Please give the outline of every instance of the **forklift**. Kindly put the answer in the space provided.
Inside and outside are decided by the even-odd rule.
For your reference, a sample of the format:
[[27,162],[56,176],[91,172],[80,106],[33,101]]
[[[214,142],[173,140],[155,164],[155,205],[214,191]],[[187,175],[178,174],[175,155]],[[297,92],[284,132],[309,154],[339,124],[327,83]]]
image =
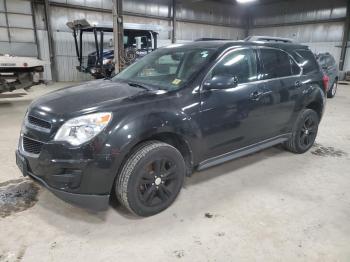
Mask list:
[[[108,24],[92,24],[84,19],[68,22],[67,25],[73,32],[76,52],[79,64],[76,68],[78,71],[91,74],[95,79],[104,78],[108,78],[112,76],[115,68],[113,42],[111,38],[109,41],[109,48],[105,48],[105,35],[109,33],[113,33],[113,27],[112,23]],[[123,43],[124,49],[120,58],[121,70],[154,50],[157,49],[157,39],[159,31],[163,30],[162,26],[147,24],[123,23]],[[84,33],[89,33],[93,35],[95,51],[90,53],[86,56],[82,55],[85,53],[83,49]]]

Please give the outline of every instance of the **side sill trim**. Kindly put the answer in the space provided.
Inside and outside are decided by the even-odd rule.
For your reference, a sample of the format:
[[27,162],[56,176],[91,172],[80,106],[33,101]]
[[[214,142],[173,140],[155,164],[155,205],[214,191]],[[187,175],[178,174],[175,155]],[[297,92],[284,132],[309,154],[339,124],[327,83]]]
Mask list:
[[203,161],[198,165],[197,170],[200,171],[207,168],[218,165],[225,162],[259,151],[287,141],[290,137],[292,133],[289,133],[281,135],[262,141],[255,144],[244,147],[212,158]]

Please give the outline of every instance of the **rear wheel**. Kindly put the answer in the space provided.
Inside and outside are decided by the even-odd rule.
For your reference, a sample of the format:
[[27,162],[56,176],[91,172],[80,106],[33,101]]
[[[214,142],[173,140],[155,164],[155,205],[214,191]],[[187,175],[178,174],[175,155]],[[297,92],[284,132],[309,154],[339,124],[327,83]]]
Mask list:
[[301,154],[309,150],[313,145],[317,135],[319,122],[319,116],[314,110],[310,109],[304,109],[300,114],[296,122],[290,139],[284,145],[286,149],[292,152]]
[[156,141],[153,141],[143,144],[135,150],[127,160],[120,173],[116,182],[115,190],[119,201],[129,210],[135,214],[141,216],[149,216],[157,214],[171,205],[180,191],[183,184],[185,172],[185,165],[184,160],[180,152],[175,148],[168,144]]
[[337,91],[338,86],[338,82],[339,81],[335,80],[332,86],[328,92],[327,93],[327,97],[329,98],[333,98],[335,95]]

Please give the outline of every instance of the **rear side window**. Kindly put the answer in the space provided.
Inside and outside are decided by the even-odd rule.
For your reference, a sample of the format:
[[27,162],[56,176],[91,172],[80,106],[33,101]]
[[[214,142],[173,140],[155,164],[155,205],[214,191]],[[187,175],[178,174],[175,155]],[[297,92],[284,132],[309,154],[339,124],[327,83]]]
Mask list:
[[[297,60],[298,63],[302,65],[304,74],[307,74],[319,71],[319,67],[315,56],[310,50],[297,50],[296,52],[295,50],[296,56],[293,57]],[[322,64],[326,62],[321,58],[320,61],[321,66]]]
[[274,49],[261,49],[260,51],[261,59],[263,63],[263,71],[264,79],[269,79],[289,76],[296,75],[300,73],[300,68],[295,62],[287,53],[280,50]]
[[335,61],[333,57],[329,55],[329,57],[328,55],[326,60],[327,62],[327,66],[333,66],[335,63]]

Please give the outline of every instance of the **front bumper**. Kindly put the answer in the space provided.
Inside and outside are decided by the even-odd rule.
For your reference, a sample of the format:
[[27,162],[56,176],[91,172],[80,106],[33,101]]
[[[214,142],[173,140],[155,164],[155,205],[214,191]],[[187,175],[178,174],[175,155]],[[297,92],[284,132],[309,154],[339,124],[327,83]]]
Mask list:
[[107,209],[109,205],[109,201],[110,195],[98,195],[80,194],[67,192],[50,187],[44,180],[37,176],[29,172],[27,172],[28,175],[35,180],[39,182],[45,187],[59,198],[67,202],[78,206],[84,208],[97,211],[103,211]]
[[[45,146],[39,156],[35,156],[25,153],[21,147],[16,151],[16,160],[17,164],[24,176],[29,176],[42,184],[58,197],[65,201],[79,206],[85,208],[97,211],[106,210],[108,207],[111,188],[115,177],[115,171],[112,159],[108,155],[96,156],[92,158],[74,157],[74,154],[70,154],[71,158],[64,157],[60,159],[56,157],[63,154],[62,149],[48,145]],[[65,152],[70,152],[66,148]]]

